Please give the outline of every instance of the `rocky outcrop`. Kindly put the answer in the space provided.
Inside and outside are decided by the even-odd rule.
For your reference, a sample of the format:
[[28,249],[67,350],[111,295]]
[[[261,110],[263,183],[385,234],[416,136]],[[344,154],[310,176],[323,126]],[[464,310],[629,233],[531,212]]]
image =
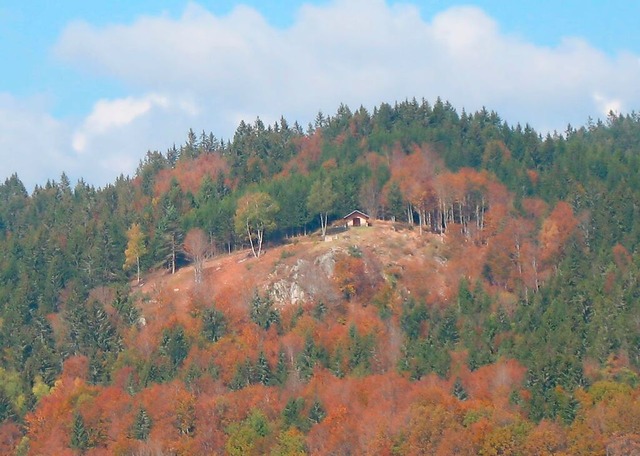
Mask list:
[[299,259],[292,265],[280,264],[271,276],[272,281],[269,287],[269,293],[276,306],[295,305],[311,301],[317,301],[321,300],[328,304],[339,300],[340,296],[332,280],[336,261],[335,256],[341,249],[332,249],[313,260]]
[[320,256],[315,259],[314,264],[322,271],[326,277],[331,278],[333,277],[335,268],[336,260],[336,255],[342,251],[342,249],[331,248],[331,250]]

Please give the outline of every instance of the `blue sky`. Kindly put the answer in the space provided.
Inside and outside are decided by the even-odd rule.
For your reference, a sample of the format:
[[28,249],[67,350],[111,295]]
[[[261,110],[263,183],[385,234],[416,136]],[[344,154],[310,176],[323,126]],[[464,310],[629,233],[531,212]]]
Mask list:
[[61,171],[99,186],[111,182],[121,173],[132,175],[147,149],[165,150],[174,143],[182,143],[189,127],[229,138],[240,119],[273,121],[282,116],[305,125],[320,110],[332,114],[341,102],[372,109],[376,104],[414,97],[432,101],[439,96],[470,112],[483,106],[497,111],[508,123],[530,123],[540,131],[563,130],[567,124],[584,125],[589,117],[602,119],[610,109],[625,113],[638,110],[640,103],[640,33],[637,26],[640,2],[621,0],[603,2],[565,1],[393,1],[389,0],[277,1],[82,1],[6,0],[0,3],[0,56],[4,62],[0,77],[0,180],[16,171],[28,188],[59,178]]

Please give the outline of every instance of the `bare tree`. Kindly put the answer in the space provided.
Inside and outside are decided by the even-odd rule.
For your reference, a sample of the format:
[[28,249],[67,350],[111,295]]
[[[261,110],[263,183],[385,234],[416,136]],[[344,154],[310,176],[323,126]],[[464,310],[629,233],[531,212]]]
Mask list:
[[192,262],[194,267],[195,281],[197,284],[202,282],[204,261],[210,256],[211,250],[207,236],[203,230],[199,228],[193,228],[187,234],[184,243],[184,250],[188,257]]

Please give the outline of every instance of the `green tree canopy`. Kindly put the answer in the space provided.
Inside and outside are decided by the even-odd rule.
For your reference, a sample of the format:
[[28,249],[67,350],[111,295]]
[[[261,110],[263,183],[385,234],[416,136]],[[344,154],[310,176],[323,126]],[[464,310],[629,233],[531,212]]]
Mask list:
[[321,223],[322,236],[325,236],[327,227],[328,214],[333,210],[337,195],[333,189],[332,181],[328,176],[327,178],[318,180],[314,182],[311,188],[307,203],[309,211],[314,214],[319,214]]
[[272,199],[270,195],[264,192],[246,193],[238,202],[234,220],[235,229],[238,234],[243,234],[247,236],[250,242],[253,255],[257,258],[261,255],[262,245],[265,231],[276,228],[275,217],[279,210],[278,204]]

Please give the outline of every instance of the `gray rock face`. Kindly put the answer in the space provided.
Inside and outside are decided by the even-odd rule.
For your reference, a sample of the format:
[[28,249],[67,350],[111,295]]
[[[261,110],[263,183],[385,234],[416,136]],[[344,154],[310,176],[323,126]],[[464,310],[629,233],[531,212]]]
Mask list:
[[333,249],[317,258],[313,262],[299,258],[293,266],[280,265],[272,276],[274,280],[269,288],[270,295],[275,305],[280,307],[291,304],[298,305],[306,302],[322,300],[328,304],[340,298],[332,279],[335,267],[335,256],[338,250]]
[[283,279],[272,284],[270,291],[271,296],[276,306],[282,306],[290,303],[295,305],[300,304],[306,301],[307,295],[300,285],[297,283]]
[[333,277],[335,268],[336,260],[335,261],[336,254],[340,252],[340,250],[335,248],[322,255],[317,258],[313,263],[324,273],[326,277],[331,278]]

